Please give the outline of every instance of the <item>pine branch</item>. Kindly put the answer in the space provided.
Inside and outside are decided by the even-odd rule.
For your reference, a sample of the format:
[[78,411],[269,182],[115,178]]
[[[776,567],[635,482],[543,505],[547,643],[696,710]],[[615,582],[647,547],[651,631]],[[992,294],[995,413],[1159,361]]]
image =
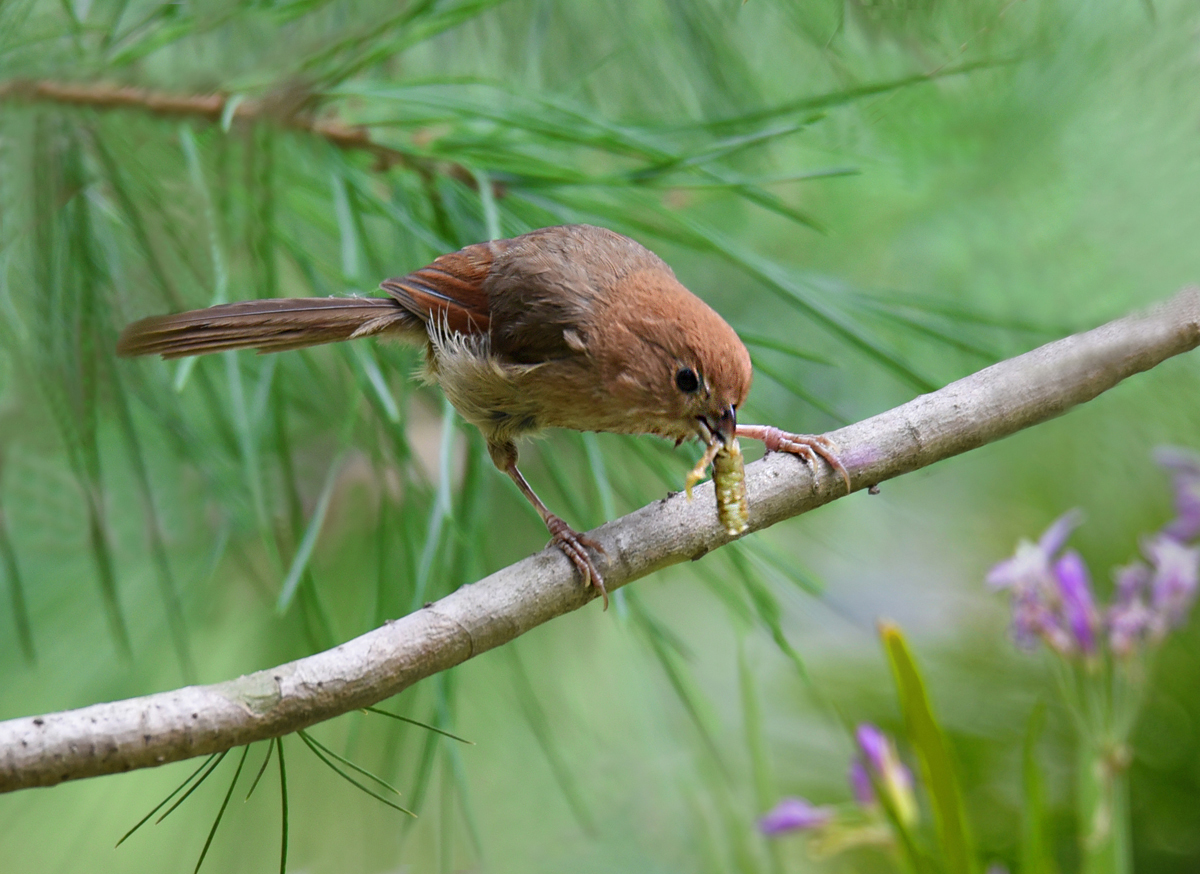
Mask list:
[[[327,651],[236,680],[0,723],[0,792],[164,764],[280,736],[395,695],[417,681],[509,641],[542,623],[587,604],[595,592],[580,585],[572,564],[553,547],[465,587],[416,612]],[[1063,413],[1099,395],[1126,378],[1200,345],[1200,288],[1190,288],[1147,314],[1129,316],[995,365],[892,410],[832,433],[856,491],[983,445]],[[718,523],[711,483],[697,488],[695,501],[675,494],[590,532],[607,550],[601,568],[611,591],[671,564],[697,558],[733,540]],[[762,529],[846,495],[842,480],[825,467],[815,473],[792,457],[770,455],[747,468],[751,531]]]
[[0,102],[47,103],[106,111],[131,110],[162,118],[194,118],[214,124],[222,123],[229,112],[229,124],[267,123],[320,138],[345,151],[364,151],[374,156],[376,169],[384,171],[394,166],[403,166],[428,176],[438,169],[469,185],[475,185],[473,173],[457,164],[441,165],[375,142],[366,127],[347,124],[333,117],[317,118],[309,109],[311,94],[298,90],[282,91],[263,99],[239,99],[227,94],[181,94],[106,83],[91,83],[50,80],[14,79],[0,82]]

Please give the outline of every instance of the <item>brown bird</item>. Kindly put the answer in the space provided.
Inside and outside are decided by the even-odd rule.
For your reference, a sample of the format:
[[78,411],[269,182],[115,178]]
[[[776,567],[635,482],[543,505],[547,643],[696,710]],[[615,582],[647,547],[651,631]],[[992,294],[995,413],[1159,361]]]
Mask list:
[[369,336],[395,337],[425,344],[425,378],[439,385],[458,412],[484,434],[492,459],[537,510],[558,546],[608,602],[603,579],[586,548],[604,552],[599,543],[571,528],[539,499],[518,469],[516,438],[550,427],[634,434],[654,434],[679,442],[696,436],[711,448],[718,440],[728,447],[737,436],[764,441],[768,450],[794,453],[811,463],[821,456],[849,483],[849,476],[826,437],[791,434],[769,426],[737,425],[736,416],[752,384],[750,356],[734,330],[711,308],[682,285],[665,262],[632,239],[588,224],[543,228],[514,238],[470,245],[405,276],[381,283],[389,297],[254,300],[141,320],[126,327],[116,349],[121,356],[156,354],[172,358],[245,348],[274,352]]

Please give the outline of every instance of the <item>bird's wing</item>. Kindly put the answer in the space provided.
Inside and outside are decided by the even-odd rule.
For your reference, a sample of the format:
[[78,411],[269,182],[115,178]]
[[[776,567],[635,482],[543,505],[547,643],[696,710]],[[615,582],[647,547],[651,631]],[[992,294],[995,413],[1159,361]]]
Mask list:
[[[545,233],[534,232],[518,238],[479,243],[442,256],[429,265],[400,278],[385,280],[380,286],[406,310],[417,316],[432,328],[468,336],[488,335],[490,352],[500,360],[524,365],[579,355],[578,340],[573,348],[563,332],[577,328],[576,294],[566,293],[557,277],[566,269],[556,252],[535,245]],[[573,287],[586,282],[578,267],[573,268],[581,277],[565,274]]]
[[383,281],[382,288],[405,309],[433,327],[469,336],[488,335],[491,355],[510,363],[529,364],[587,356],[591,333],[625,276],[632,272],[649,271],[673,278],[669,268],[657,257],[627,237],[585,224],[539,229],[511,239],[475,244],[438,258],[433,263],[401,278]]
[[380,286],[404,308],[430,325],[466,335],[488,334],[491,316],[485,284],[498,251],[497,243],[479,243],[439,257],[431,264],[402,277],[384,280]]

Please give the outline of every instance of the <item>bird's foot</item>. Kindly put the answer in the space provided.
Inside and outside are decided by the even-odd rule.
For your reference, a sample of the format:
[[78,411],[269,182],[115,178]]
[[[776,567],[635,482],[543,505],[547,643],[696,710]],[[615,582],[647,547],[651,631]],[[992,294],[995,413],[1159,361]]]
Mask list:
[[546,519],[547,527],[552,535],[552,543],[556,544],[573,563],[582,576],[585,587],[590,584],[598,590],[603,600],[603,609],[607,610],[609,600],[603,579],[585,548],[589,548],[601,554],[605,553],[603,546],[597,541],[575,531],[562,519],[551,514]]
[[772,426],[737,425],[737,436],[762,441],[769,452],[783,452],[798,456],[811,465],[815,465],[816,459],[821,458],[840,474],[846,485],[848,492],[852,491],[851,479],[848,471],[836,453],[837,445],[827,437],[820,435],[808,435],[791,433]]

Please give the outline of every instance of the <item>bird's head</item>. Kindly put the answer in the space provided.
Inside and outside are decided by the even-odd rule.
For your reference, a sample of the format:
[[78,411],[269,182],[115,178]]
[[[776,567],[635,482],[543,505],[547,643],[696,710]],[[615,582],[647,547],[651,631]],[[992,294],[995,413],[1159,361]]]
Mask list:
[[631,412],[643,417],[643,433],[654,433],[680,441],[695,436],[708,445],[719,439],[728,446],[734,437],[738,411],[749,391],[753,373],[749,354],[734,330],[713,310],[666,272],[649,271],[627,277],[616,331],[611,349],[617,353],[608,363],[613,382]]

